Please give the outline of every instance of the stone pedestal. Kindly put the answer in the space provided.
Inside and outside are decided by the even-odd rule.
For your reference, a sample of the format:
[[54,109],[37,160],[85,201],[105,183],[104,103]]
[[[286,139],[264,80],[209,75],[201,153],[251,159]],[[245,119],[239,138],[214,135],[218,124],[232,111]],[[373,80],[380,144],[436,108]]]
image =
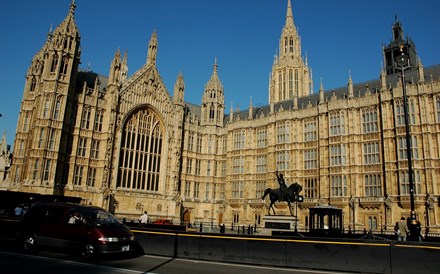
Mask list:
[[264,229],[264,234],[271,235],[273,231],[278,231],[293,232],[295,228],[296,217],[295,216],[273,215],[267,215],[263,217]]

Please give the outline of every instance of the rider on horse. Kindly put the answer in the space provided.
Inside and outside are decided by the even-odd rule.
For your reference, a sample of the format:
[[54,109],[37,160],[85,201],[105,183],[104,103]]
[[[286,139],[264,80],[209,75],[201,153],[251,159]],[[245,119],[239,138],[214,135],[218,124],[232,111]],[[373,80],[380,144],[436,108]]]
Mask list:
[[283,174],[278,174],[278,169],[276,172],[277,179],[280,186],[281,196],[282,199],[285,200],[287,192],[287,186],[284,179]]

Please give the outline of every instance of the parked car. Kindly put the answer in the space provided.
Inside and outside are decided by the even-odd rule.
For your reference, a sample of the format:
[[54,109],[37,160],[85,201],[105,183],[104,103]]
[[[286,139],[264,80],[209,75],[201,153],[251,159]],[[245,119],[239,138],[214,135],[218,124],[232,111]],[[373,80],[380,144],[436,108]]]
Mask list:
[[152,222],[154,224],[172,225],[173,224],[172,221],[165,219],[158,219]]
[[85,258],[89,258],[99,254],[125,254],[137,252],[140,247],[137,243],[130,229],[104,209],[94,206],[88,206],[71,203],[57,202],[51,202],[47,203],[35,203],[23,217],[18,226],[17,233],[17,238],[26,252],[35,252],[45,248],[55,248],[60,250],[77,251]]

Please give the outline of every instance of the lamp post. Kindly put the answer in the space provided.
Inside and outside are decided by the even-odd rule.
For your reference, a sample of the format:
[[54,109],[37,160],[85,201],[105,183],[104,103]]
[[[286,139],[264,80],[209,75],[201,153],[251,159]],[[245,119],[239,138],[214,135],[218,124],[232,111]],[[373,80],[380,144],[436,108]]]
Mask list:
[[410,238],[417,239],[416,225],[417,225],[415,213],[414,198],[414,185],[413,178],[411,144],[411,140],[409,126],[408,106],[408,102],[406,93],[405,70],[410,68],[409,59],[408,55],[405,54],[403,50],[403,45],[401,45],[400,48],[401,55],[396,57],[395,61],[397,66],[401,73],[401,78],[403,95],[404,117],[405,126],[406,134],[406,147],[408,166],[408,173],[410,196],[411,209],[410,214]]

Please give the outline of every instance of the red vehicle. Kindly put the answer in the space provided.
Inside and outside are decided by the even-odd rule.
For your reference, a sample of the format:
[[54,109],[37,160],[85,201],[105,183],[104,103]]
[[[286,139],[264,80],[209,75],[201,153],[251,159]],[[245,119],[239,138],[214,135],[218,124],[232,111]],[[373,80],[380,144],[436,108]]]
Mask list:
[[173,224],[172,221],[164,219],[158,219],[154,221],[153,224],[158,224],[171,225]]
[[134,236],[130,229],[108,212],[101,208],[93,206],[86,206],[70,203],[53,202],[49,203],[35,203],[23,217],[18,226],[17,238],[26,252],[36,252],[41,249],[46,248],[55,248],[69,251],[78,250],[83,257],[88,258],[92,257],[98,254],[124,254],[138,252],[140,247],[135,240]]

